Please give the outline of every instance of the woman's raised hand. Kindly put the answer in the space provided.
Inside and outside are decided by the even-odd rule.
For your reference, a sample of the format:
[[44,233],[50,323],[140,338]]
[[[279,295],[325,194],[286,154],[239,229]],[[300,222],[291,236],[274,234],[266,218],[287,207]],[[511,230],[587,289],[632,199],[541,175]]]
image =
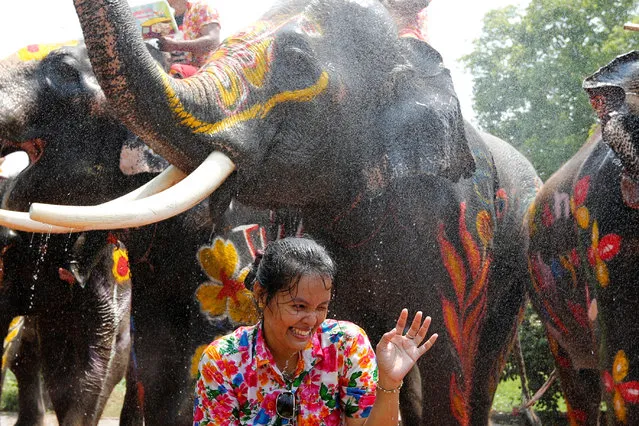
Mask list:
[[379,373],[379,384],[386,389],[394,389],[400,385],[404,377],[422,355],[431,348],[439,336],[435,333],[422,344],[427,334],[432,319],[428,316],[422,321],[422,311],[417,312],[408,331],[404,334],[408,316],[408,310],[403,308],[394,329],[384,334],[377,346],[376,351]]

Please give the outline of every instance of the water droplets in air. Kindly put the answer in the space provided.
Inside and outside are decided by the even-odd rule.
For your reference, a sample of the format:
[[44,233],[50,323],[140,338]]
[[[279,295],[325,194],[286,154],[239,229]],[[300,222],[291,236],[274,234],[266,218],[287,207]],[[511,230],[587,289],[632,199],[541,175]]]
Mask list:
[[43,234],[38,234],[32,233],[29,245],[29,252],[33,252],[35,246],[34,244],[34,240],[37,234],[39,236],[38,249],[39,256],[38,254],[34,267],[30,289],[29,302],[28,309],[30,310],[34,308],[35,290],[36,283],[38,280],[41,265],[44,261],[47,253],[49,240],[50,240],[51,233]]

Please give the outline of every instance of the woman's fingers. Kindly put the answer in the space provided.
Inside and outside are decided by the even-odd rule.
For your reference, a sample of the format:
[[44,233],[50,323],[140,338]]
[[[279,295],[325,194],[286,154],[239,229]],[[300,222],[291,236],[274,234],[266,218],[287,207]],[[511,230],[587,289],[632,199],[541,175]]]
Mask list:
[[401,312],[396,324],[395,328],[386,333],[382,337],[382,341],[389,342],[396,336],[404,337],[412,340],[418,348],[421,356],[431,348],[437,339],[438,335],[434,334],[423,344],[421,344],[426,337],[432,320],[430,316],[428,316],[422,320],[423,314],[421,311],[416,312],[410,327],[406,333],[403,332],[405,329],[408,317],[408,311],[405,307]]
[[418,334],[420,330],[420,327],[422,316],[423,315],[421,311],[418,311],[415,316],[411,324],[410,328],[407,332],[405,336],[406,337],[410,339],[414,339],[416,343],[417,344],[419,344],[423,339],[423,335],[421,339],[422,340],[417,341],[419,338]]
[[[425,339],[429,328],[431,323],[431,317],[427,316],[424,320],[422,324],[420,320],[421,325],[416,333],[415,342],[418,345]],[[421,321],[421,316],[420,319]]]
[[395,329],[395,333],[401,335],[403,335],[403,331],[406,325],[407,320],[408,316],[408,311],[405,307],[401,312],[396,324]]
[[422,345],[418,347],[419,355],[420,357],[429,350],[431,349],[438,337],[438,333],[435,333]]

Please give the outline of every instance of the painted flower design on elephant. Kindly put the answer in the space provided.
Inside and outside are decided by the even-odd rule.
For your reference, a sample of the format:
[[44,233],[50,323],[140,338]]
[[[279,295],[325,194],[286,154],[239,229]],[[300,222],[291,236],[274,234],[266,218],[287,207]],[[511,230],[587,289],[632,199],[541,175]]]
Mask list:
[[602,381],[607,392],[613,394],[612,401],[616,418],[621,422],[626,423],[626,403],[635,404],[639,404],[639,381],[633,381],[623,382],[629,372],[629,362],[624,351],[620,349],[613,360],[612,373],[605,371],[602,375]]
[[597,221],[595,220],[592,227],[592,245],[588,249],[588,259],[589,263],[594,269],[595,275],[599,283],[603,287],[607,287],[610,281],[608,268],[605,262],[609,261],[619,253],[622,239],[619,235],[610,233],[599,239],[599,227]]
[[25,322],[25,316],[16,316],[10,323],[8,328],[8,332],[3,342],[3,348],[1,368],[3,378],[4,377],[5,371],[8,366],[8,360],[7,358],[10,352],[9,347],[15,344],[20,344],[18,336],[20,335]]
[[113,258],[113,264],[112,273],[115,278],[117,283],[122,283],[130,279],[131,275],[130,271],[129,264],[128,254],[126,250],[116,245],[113,250],[112,256]]
[[621,236],[613,233],[608,234],[600,238],[599,226],[596,219],[592,219],[589,211],[585,204],[588,195],[590,183],[590,176],[584,176],[575,184],[572,196],[570,202],[571,211],[580,229],[587,230],[591,225],[591,246],[588,248],[587,255],[590,266],[593,267],[595,276],[599,284],[603,287],[607,287],[610,281],[608,268],[606,263],[612,259],[619,253],[622,240]]
[[470,402],[474,368],[482,320],[486,313],[487,305],[487,295],[488,273],[492,259],[487,250],[493,239],[493,223],[489,214],[486,210],[479,211],[476,217],[476,231],[482,246],[481,250],[466,225],[466,203],[460,203],[459,232],[470,273],[469,275],[461,255],[456,251],[455,246],[447,239],[443,222],[439,224],[437,237],[443,262],[450,277],[456,297],[454,302],[442,295],[442,304],[445,325],[460,360],[463,378],[461,382],[455,373],[450,379],[450,400],[454,415],[462,426],[470,423]]
[[196,292],[196,297],[200,304],[202,312],[215,317],[226,315],[236,323],[253,324],[257,322],[258,316],[251,293],[244,285],[244,280],[248,272],[248,268],[241,268],[238,251],[234,244],[230,241],[217,237],[211,246],[202,247],[198,253],[198,259],[202,268],[211,280],[200,285]]

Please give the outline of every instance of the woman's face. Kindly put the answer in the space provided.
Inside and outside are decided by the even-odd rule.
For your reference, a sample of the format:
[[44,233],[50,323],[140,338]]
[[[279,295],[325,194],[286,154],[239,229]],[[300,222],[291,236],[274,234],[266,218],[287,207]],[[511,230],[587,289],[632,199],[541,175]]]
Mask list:
[[274,297],[264,309],[263,324],[266,342],[276,359],[288,359],[295,353],[303,350],[320,324],[326,319],[331,296],[332,282],[330,278],[317,275],[306,275],[301,277],[297,285],[289,290],[281,291]]

